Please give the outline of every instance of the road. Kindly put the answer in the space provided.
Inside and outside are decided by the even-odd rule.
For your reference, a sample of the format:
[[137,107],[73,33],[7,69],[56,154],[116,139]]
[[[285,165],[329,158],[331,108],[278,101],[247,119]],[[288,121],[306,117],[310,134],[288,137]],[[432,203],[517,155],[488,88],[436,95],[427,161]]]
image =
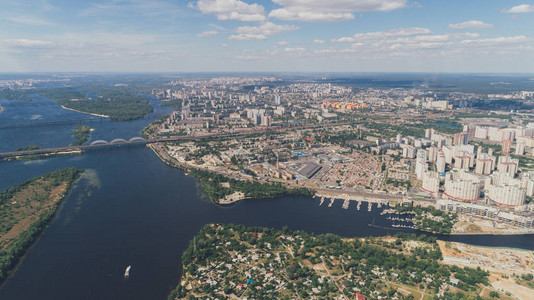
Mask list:
[[319,124],[290,127],[267,127],[248,129],[242,129],[242,130],[229,133],[221,133],[202,135],[193,135],[183,136],[150,138],[146,140],[138,140],[130,142],[121,142],[93,145],[89,144],[76,146],[69,146],[50,148],[37,149],[33,150],[13,151],[0,153],[0,159],[5,158],[32,155],[40,155],[67,152],[77,152],[89,149],[94,149],[124,145],[147,144],[163,142],[167,142],[187,140],[197,140],[211,138],[227,137],[272,132],[283,132],[293,130],[297,130],[308,129],[327,126],[335,126],[346,125],[350,123],[329,123],[327,124]]

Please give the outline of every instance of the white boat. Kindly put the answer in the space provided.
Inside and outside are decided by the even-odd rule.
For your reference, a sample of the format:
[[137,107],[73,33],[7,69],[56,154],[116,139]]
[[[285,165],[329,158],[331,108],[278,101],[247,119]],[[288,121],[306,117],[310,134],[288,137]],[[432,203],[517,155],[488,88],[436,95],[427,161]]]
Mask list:
[[131,265],[129,265],[126,269],[124,275],[125,278],[128,278],[130,274]]

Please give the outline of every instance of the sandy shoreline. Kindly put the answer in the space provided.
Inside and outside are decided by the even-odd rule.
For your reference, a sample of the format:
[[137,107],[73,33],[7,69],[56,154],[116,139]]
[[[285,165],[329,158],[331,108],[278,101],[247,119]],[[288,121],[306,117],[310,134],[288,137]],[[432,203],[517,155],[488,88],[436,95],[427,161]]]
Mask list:
[[110,118],[109,116],[100,114],[93,113],[81,111],[74,109],[66,107],[62,105],[60,105],[62,108],[67,110],[74,111],[80,113],[87,114],[100,117],[106,118]]

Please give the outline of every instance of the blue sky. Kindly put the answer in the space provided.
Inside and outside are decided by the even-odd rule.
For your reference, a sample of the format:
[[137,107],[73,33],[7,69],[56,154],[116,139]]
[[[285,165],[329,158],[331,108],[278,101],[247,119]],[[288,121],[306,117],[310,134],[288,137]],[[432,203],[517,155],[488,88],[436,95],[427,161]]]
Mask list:
[[213,71],[352,72],[477,72],[534,73],[534,1],[484,0],[411,1],[405,0],[192,0],[188,1],[142,0],[60,1],[48,0],[0,0],[0,72],[58,72],[62,71],[129,72],[209,72]]

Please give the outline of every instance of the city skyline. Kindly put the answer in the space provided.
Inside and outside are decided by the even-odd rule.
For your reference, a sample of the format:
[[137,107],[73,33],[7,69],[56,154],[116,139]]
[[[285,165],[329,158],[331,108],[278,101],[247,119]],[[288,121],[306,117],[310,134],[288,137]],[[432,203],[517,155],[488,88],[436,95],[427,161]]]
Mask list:
[[216,72],[422,72],[529,73],[534,65],[534,37],[529,29],[534,26],[534,4],[530,1],[482,1],[435,3],[431,1],[383,0],[351,1],[338,0],[332,1],[275,0],[271,1],[213,0],[177,1],[101,1],[60,3],[56,1],[3,1],[0,16],[0,69],[4,72]]

